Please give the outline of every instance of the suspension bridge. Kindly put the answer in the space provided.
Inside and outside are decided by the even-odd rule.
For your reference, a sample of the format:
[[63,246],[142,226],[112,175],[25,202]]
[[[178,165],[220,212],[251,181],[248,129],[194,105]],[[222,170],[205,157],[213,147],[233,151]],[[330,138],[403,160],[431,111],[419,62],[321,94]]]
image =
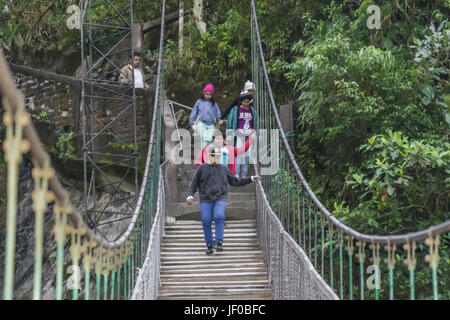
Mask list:
[[[33,299],[42,299],[44,237],[48,237],[43,228],[45,215],[54,215],[54,225],[51,235],[56,245],[54,288],[56,299],[136,300],[145,299],[304,299],[439,299],[439,290],[448,290],[448,284],[438,280],[450,270],[440,260],[439,250],[447,246],[450,220],[422,231],[387,236],[363,234],[342,223],[327,210],[308,185],[295,159],[279,117],[266,68],[255,3],[251,1],[252,77],[256,85],[254,105],[258,113],[257,130],[271,146],[281,146],[265,151],[279,160],[279,169],[245,190],[231,190],[229,210],[237,212],[235,218],[227,220],[225,231],[225,251],[211,257],[205,255],[200,222],[195,220],[177,219],[175,223],[166,223],[167,200],[173,186],[166,171],[171,162],[164,153],[166,118],[170,105],[165,94],[164,63],[165,2],[163,0],[158,64],[153,111],[147,151],[144,171],[138,187],[136,130],[130,135],[134,144],[123,157],[130,163],[137,190],[134,197],[121,201],[128,201],[129,225],[115,242],[101,237],[90,219],[87,201],[84,212],[78,212],[70,200],[68,191],[63,187],[26,109],[24,96],[16,89],[4,57],[0,58],[0,90],[6,112],[3,119],[6,130],[4,148],[7,165],[7,206],[6,237],[3,282],[3,299],[15,299],[16,235],[18,168],[24,155],[28,154],[33,162],[34,258]],[[82,82],[83,93],[82,108],[86,128],[83,149],[86,170],[89,161],[99,169],[93,144],[95,115],[92,100],[97,97],[93,88],[99,85],[90,74],[96,65],[113,54],[111,49],[97,61],[88,60]],[[115,90],[112,83],[102,86],[103,93],[116,94],[116,100],[133,105],[136,93]],[[95,198],[95,173],[85,170],[85,196]],[[369,285],[366,269],[370,265],[376,269],[375,287]],[[70,281],[81,284],[70,289],[65,269],[69,265],[76,267]],[[194,166],[178,168],[190,179]],[[418,286],[415,275],[419,272],[429,278]],[[267,163],[260,161],[252,169],[260,174]],[[124,36],[134,37],[129,23]],[[111,125],[104,123],[102,131],[110,130]],[[178,182],[179,191],[186,187],[186,183]],[[91,16],[86,25],[96,25]],[[278,129],[276,137],[270,134],[271,129]],[[183,215],[181,200],[178,215]],[[113,134],[120,141],[126,138]],[[123,21],[124,15],[114,15]],[[90,50],[96,50],[90,42]]]

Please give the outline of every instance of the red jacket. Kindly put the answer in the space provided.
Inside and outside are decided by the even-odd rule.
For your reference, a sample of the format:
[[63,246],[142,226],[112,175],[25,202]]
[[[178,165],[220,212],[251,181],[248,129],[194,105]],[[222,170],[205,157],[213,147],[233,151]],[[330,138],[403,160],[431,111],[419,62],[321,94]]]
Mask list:
[[[232,174],[235,175],[235,159],[238,155],[246,152],[249,148],[252,143],[253,143],[254,139],[250,137],[246,142],[244,146],[238,148],[227,145],[225,146],[227,149],[229,153],[229,162],[228,167]],[[210,144],[200,151],[196,158],[195,163],[196,168],[197,168],[203,163],[209,163]]]

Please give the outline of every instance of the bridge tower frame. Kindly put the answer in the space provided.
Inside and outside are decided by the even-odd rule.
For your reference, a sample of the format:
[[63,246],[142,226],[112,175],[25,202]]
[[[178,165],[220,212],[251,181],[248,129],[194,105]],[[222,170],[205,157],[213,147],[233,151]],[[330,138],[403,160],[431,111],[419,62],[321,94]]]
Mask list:
[[[117,77],[122,73],[120,66],[128,62],[129,57],[135,57],[133,28],[134,24],[133,0],[80,0],[81,18],[81,83],[81,116],[84,183],[84,192],[83,217],[87,224],[104,238],[110,241],[98,228],[103,225],[130,219],[137,203],[139,186],[136,116],[136,90],[134,84],[134,67],[132,63],[132,81],[131,85],[119,84]],[[111,197],[104,202],[98,201],[98,190],[111,190]],[[116,171],[123,168],[120,176],[112,176],[110,170],[113,165]],[[100,220],[105,217],[109,220],[105,223]],[[100,68],[106,64],[106,71]],[[124,186],[128,187],[128,192],[124,191]]]

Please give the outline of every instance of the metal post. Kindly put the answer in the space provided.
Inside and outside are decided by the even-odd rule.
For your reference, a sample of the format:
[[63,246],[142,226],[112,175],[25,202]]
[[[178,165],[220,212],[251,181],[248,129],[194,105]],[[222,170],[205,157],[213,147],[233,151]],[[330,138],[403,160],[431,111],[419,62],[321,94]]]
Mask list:
[[115,278],[116,270],[114,270],[112,271],[111,282],[111,295],[110,300],[115,300],[114,298],[114,294]]

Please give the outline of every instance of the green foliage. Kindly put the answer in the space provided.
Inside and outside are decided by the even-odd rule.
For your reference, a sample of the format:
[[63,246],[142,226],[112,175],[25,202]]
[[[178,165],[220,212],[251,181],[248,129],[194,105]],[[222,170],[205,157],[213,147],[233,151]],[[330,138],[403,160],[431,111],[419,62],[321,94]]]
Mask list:
[[448,111],[449,101],[446,97],[450,89],[450,85],[448,80],[450,73],[450,25],[447,21],[443,21],[437,28],[432,23],[428,30],[429,35],[425,35],[424,40],[415,39],[416,45],[410,47],[416,50],[414,60],[427,76],[429,84],[425,85],[421,92],[425,95],[422,99],[423,106],[428,108],[434,104],[440,109],[445,118],[447,124],[450,124],[450,115]]
[[75,156],[75,149],[72,138],[73,138],[73,134],[71,133],[69,134],[64,134],[60,136],[59,137],[57,142],[56,143],[56,150],[58,153],[58,158],[61,159],[73,159]]
[[[66,23],[69,16],[66,12],[67,7],[72,4],[79,4],[75,1],[26,0],[8,1],[8,2],[0,0],[0,45],[4,50],[9,59],[17,63],[30,64],[38,61],[37,59],[49,59],[57,57],[61,52],[79,45],[80,34],[78,30],[71,30],[67,28]],[[6,9],[6,3],[8,3],[8,9]]]
[[303,168],[319,167],[319,171],[311,171],[309,175],[320,179],[322,172],[324,178],[339,176],[343,179],[343,167],[348,162],[361,161],[361,156],[356,148],[365,142],[374,132],[382,132],[384,128],[395,127],[414,136],[424,129],[434,130],[431,119],[425,115],[417,116],[421,111],[414,103],[418,96],[420,71],[412,67],[406,69],[398,66],[392,54],[373,47],[356,48],[349,38],[336,35],[305,49],[303,55],[287,67],[286,77],[300,93],[298,112],[299,128],[302,133],[298,138],[299,153]]
[[[315,7],[306,9],[306,4],[300,3],[304,8],[300,17],[304,28],[296,35],[289,52],[284,51],[282,57],[269,59],[269,71],[274,79],[283,74],[289,82],[275,92],[276,96],[284,95],[291,90],[296,93],[298,122],[296,155],[301,168],[311,187],[322,202],[340,221],[360,232],[368,234],[395,234],[421,230],[449,219],[450,172],[449,133],[450,115],[448,109],[450,102],[449,88],[447,23],[438,18],[444,2],[426,4],[418,2],[408,6],[405,1],[380,1],[383,21],[381,30],[368,30],[366,9],[373,1],[365,1],[360,5],[352,1],[335,1],[328,5],[317,0]],[[419,262],[415,271],[416,299],[430,299],[431,272],[424,260],[429,248],[420,242],[416,254]],[[440,299],[449,299],[448,285],[450,265],[447,234],[441,240],[438,274]],[[396,255],[397,265],[394,271],[394,290],[396,299],[409,299],[408,277],[401,265],[406,256],[403,252]],[[282,205],[283,197],[293,190],[290,178],[281,172],[272,190],[274,208],[287,210]],[[388,295],[387,266],[382,264],[381,297],[385,299]],[[366,292],[366,298],[374,298],[374,290]],[[354,288],[355,295],[360,293],[357,284]],[[325,265],[325,279],[330,269]],[[436,23],[438,27],[430,27],[431,23]]]
[[[140,0],[138,1],[134,1],[134,15],[136,21],[141,22],[149,21],[160,18],[161,16],[162,5],[162,1],[146,0]],[[178,9],[179,0],[166,0],[166,14],[172,13]],[[185,1],[185,5],[189,4]],[[124,4],[128,4],[125,1]]]
[[39,113],[40,114],[35,115],[36,120],[40,121],[46,119],[48,115],[48,113],[44,110]]
[[450,30],[445,28],[448,22],[444,21],[436,28],[433,23],[429,28],[430,35],[426,35],[423,40],[415,39],[416,45],[410,47],[416,49],[415,58],[414,60],[418,63],[423,63],[426,70],[430,72],[433,76],[439,80],[441,75],[448,74],[450,67],[449,59],[450,49]]
[[[67,12],[67,8],[72,5],[79,5],[80,1],[72,0],[67,1],[41,0],[18,0],[10,1],[0,0],[0,46],[4,51],[10,61],[21,64],[29,65],[38,64],[41,68],[43,61],[50,63],[67,51],[80,50],[80,30],[67,28],[67,19],[71,16]],[[159,18],[161,14],[161,1],[142,0],[134,2],[134,21],[144,22]],[[95,8],[92,15],[92,23],[103,23],[106,16],[117,16],[114,10],[104,1],[92,1]],[[97,47],[102,49],[110,44],[111,36],[106,29],[95,33]],[[112,1],[118,12],[128,12],[130,1]],[[167,3],[167,13],[172,13],[177,9],[178,1],[170,0]],[[108,20],[110,24],[124,24],[123,19]]]
[[[247,16],[237,9],[229,9],[222,17],[217,14],[209,16],[207,32],[201,35],[194,24],[186,24],[185,29],[186,33],[185,37],[190,40],[185,42],[183,54],[180,58],[178,51],[178,43],[170,40],[167,42],[166,55],[167,62],[166,66],[166,70],[172,81],[177,81],[191,77],[197,82],[212,82],[217,84],[245,82],[246,77],[250,69],[250,50],[248,40],[250,36]],[[209,21],[217,21],[217,23],[212,23]]]
[[[386,1],[381,3],[383,26],[381,31],[366,28],[367,8],[373,2],[365,1],[359,6],[351,5],[351,1],[335,2],[329,5],[318,5],[317,10],[306,10],[302,16],[305,26],[302,36],[291,47],[291,62],[278,60],[276,73],[282,72],[298,97],[298,127],[297,152],[300,165],[313,188],[323,187],[324,193],[321,197],[327,207],[335,207],[335,213],[355,229],[369,233],[379,233],[420,229],[448,218],[448,137],[450,116],[448,110],[448,56],[447,24],[443,19],[437,28],[430,26],[423,15],[429,11],[429,19],[437,21],[438,12],[431,13],[430,8],[412,9],[400,1],[395,5]],[[418,37],[416,51],[400,43],[413,43]],[[409,17],[401,22],[393,13]],[[381,138],[389,144],[381,144]],[[442,9],[439,4],[434,9]]]
[[[134,150],[134,144],[126,144],[116,143],[112,143],[112,148],[116,150],[127,151]],[[139,144],[137,147],[137,151],[139,151]]]
[[[421,141],[413,140],[411,141],[400,132],[390,131],[386,134],[375,135],[369,139],[369,143],[361,146],[365,160],[359,168],[350,167],[345,184],[354,193],[358,194],[357,204],[353,214],[367,218],[368,224],[386,231],[394,224],[399,228],[405,230],[409,228],[416,229],[419,224],[421,229],[436,224],[449,218],[448,200],[450,184],[450,146],[448,142],[437,141],[434,145]],[[341,205],[337,210],[342,213],[346,214]]]

